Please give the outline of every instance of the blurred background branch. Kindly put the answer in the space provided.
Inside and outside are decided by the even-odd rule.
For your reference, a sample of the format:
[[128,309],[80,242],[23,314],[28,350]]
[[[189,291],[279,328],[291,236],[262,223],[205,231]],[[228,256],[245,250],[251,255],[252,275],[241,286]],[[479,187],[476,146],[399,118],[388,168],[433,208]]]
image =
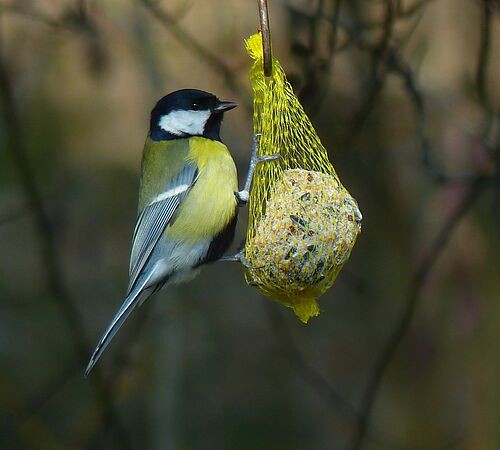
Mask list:
[[157,0],[139,0],[155,17],[182,45],[186,51],[191,52],[204,63],[220,74],[226,84],[230,89],[243,103],[247,110],[251,111],[251,105],[248,101],[248,96],[244,95],[244,91],[234,74],[234,69],[228,66],[223,58],[219,56],[219,52],[215,52],[205,47],[196,39],[179,25],[178,21],[163,8],[159,4]]
[[[50,219],[43,204],[42,196],[36,182],[24,141],[24,134],[21,120],[18,115],[11,86],[11,81],[3,55],[0,52],[0,103],[2,110],[2,117],[6,139],[6,147],[9,152],[18,175],[23,192],[30,210],[33,214],[34,228],[37,238],[40,264],[44,272],[46,287],[61,313],[75,353],[82,368],[88,356],[88,344],[85,339],[82,320],[72,301],[70,293],[65,286],[61,260],[57,244],[57,239],[54,234]],[[104,429],[110,427],[113,433],[116,448],[130,448],[127,433],[114,409],[110,390],[99,371],[91,381],[96,397],[96,404],[99,410]]]
[[195,283],[164,293],[137,314],[87,381],[81,375],[92,345],[123,294],[130,236],[134,221],[139,160],[150,108],[163,93],[184,87],[199,87],[236,100],[245,107],[227,115],[222,134],[240,166],[247,165],[251,102],[242,40],[257,29],[257,3],[230,0],[224,3],[140,0],[123,4],[86,1],[3,1],[0,5],[0,351],[0,448],[228,448],[409,450],[491,448],[498,440],[499,399],[492,388],[500,375],[495,346],[499,336],[498,284],[500,175],[499,72],[494,62],[499,46],[499,2],[492,0],[269,0],[274,52],[283,62],[292,83],[331,155],[336,169],[365,214],[364,231],[346,269],[321,303],[322,315],[305,328],[268,299],[264,315],[256,293],[244,284],[238,267],[210,266]]
[[409,292],[403,310],[392,331],[386,343],[377,355],[373,371],[369,376],[366,388],[362,396],[357,432],[354,436],[352,444],[348,445],[348,449],[356,450],[361,448],[369,426],[370,416],[385,373],[410,326],[422,291],[431,275],[439,257],[446,247],[460,221],[474,204],[487,186],[489,180],[483,176],[478,176],[472,183],[462,202],[445,222],[437,236],[417,268],[412,282],[409,287]]

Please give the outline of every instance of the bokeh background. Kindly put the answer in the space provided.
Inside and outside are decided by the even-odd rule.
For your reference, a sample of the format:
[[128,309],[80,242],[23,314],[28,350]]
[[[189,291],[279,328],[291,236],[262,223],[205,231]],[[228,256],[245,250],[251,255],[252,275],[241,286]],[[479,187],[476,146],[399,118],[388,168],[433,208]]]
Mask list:
[[[130,241],[135,219],[140,158],[152,104],[164,94],[183,87],[202,88],[241,105],[226,115],[222,135],[237,161],[241,181],[246,172],[251,142],[251,95],[247,75],[250,65],[242,41],[259,27],[256,0],[0,0],[0,449],[314,449],[487,450],[500,448],[500,126],[500,6],[498,0],[269,0],[274,49],[319,133],[344,184],[358,200],[364,215],[364,231],[336,285],[320,300],[321,315],[303,326],[287,309],[263,297],[245,283],[239,265],[227,263],[211,264],[192,284],[164,289],[126,324],[89,378],[82,377],[86,362],[106,324],[121,303],[126,284]],[[243,211],[235,251],[243,238],[246,219]]]

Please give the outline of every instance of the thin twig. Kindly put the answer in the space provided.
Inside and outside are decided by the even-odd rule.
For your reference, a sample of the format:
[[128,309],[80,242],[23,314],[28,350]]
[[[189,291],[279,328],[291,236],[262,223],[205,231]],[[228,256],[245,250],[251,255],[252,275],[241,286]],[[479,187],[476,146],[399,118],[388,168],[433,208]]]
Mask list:
[[348,147],[352,149],[354,141],[364,126],[385,84],[386,77],[387,73],[385,61],[392,36],[396,18],[395,9],[395,5],[393,0],[385,0],[385,11],[382,35],[378,43],[373,50],[371,58],[372,58],[370,68],[369,85],[361,106],[353,118],[353,123],[348,140]]
[[480,43],[479,47],[478,60],[476,68],[476,88],[479,99],[485,110],[489,111],[491,108],[487,94],[486,87],[486,77],[488,69],[491,44],[491,31],[492,13],[490,5],[490,0],[483,0],[483,5]]
[[33,9],[28,9],[24,7],[19,5],[9,4],[0,4],[0,13],[11,14],[17,15],[54,28],[59,28],[65,25],[63,22],[59,20],[46,15],[45,14]]
[[471,182],[477,176],[473,174],[450,174],[445,172],[437,163],[432,156],[431,145],[427,132],[427,125],[425,107],[423,96],[418,87],[412,70],[399,53],[396,48],[390,47],[388,50],[387,64],[388,70],[401,78],[404,84],[406,92],[409,97],[414,108],[417,140],[419,144],[422,157],[422,163],[430,175],[433,181],[439,184],[462,184]]
[[402,3],[399,5],[397,13],[398,19],[407,18],[411,18],[428,6],[428,4],[436,0],[420,0],[411,5],[404,8],[402,7]]

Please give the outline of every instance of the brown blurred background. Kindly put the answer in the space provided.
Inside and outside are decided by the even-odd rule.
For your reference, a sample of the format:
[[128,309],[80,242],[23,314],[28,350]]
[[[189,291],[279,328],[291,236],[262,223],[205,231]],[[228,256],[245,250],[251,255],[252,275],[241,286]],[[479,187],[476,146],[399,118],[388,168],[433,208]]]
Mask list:
[[[298,449],[387,450],[500,449],[500,124],[500,6],[498,0],[269,0],[274,49],[318,131],[344,184],[358,200],[365,218],[362,235],[336,285],[320,301],[322,313],[305,327],[289,311],[246,286],[239,266],[223,263],[208,266],[193,283],[161,292],[128,322],[87,380],[82,372],[99,336],[120,304],[126,284],[130,241],[135,218],[140,157],[152,104],[167,92],[186,87],[202,88],[241,105],[226,115],[222,135],[237,161],[241,180],[246,172],[251,141],[251,96],[247,75],[250,65],[242,40],[258,29],[257,1],[233,0],[0,0],[0,449]],[[243,212],[235,250],[243,238],[246,218]]]

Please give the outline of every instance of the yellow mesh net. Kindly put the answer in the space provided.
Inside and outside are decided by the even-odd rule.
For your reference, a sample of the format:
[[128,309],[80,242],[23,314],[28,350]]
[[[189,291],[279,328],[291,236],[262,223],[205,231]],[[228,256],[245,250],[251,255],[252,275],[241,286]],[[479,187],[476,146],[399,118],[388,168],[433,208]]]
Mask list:
[[280,303],[292,308],[299,319],[306,323],[310,317],[318,315],[319,310],[316,299],[332,286],[340,270],[348,259],[361,228],[361,214],[355,201],[341,183],[316,132],[293,91],[278,60],[274,57],[272,75],[266,79],[263,70],[263,54],[261,33],[250,36],[246,43],[247,52],[254,62],[250,75],[254,98],[254,133],[259,134],[259,156],[280,154],[280,159],[261,163],[256,167],[249,203],[249,221],[245,250],[245,256],[249,264],[245,271],[245,276],[248,283],[257,287],[262,293]]

